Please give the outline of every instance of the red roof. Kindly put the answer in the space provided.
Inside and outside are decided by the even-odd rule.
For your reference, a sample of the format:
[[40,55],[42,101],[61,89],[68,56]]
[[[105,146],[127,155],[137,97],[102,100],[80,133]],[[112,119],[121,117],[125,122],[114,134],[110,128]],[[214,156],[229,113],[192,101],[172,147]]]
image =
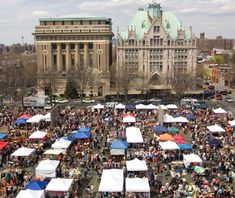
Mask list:
[[6,148],[6,144],[7,146],[9,142],[0,141],[0,150],[2,150],[5,146]]
[[133,114],[126,114],[122,117],[124,118],[130,116],[130,117],[134,117],[135,119],[135,115]]

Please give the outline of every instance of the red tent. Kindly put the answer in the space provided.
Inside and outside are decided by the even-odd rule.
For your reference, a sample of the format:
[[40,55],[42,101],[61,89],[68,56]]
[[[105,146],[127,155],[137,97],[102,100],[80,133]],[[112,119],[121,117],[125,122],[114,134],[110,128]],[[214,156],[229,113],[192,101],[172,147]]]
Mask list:
[[186,141],[181,139],[177,139],[179,140],[175,140],[176,144],[186,144]]
[[19,117],[18,118],[18,119],[23,118],[24,119],[28,119],[32,117],[33,116],[26,114],[24,114]]
[[173,135],[174,140],[185,140],[183,136],[179,135],[175,135],[174,137]]
[[6,144],[7,146],[9,142],[0,141],[0,150],[1,150],[6,147]]

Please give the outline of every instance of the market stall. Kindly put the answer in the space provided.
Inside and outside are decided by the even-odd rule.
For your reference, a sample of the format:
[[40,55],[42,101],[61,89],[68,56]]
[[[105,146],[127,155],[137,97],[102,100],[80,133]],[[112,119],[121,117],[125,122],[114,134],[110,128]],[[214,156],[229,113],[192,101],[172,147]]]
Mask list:
[[164,142],[159,142],[159,144],[162,150],[176,150],[181,149],[179,147],[175,142],[171,141],[166,141]]
[[147,178],[126,178],[126,193],[130,196],[134,195],[138,197],[148,197],[150,198],[150,187],[149,182]]
[[134,159],[129,161],[126,161],[127,172],[128,171],[147,171],[148,169],[147,165],[145,161],[146,160],[140,160],[137,158]]
[[113,155],[125,155],[125,151],[128,147],[128,143],[125,141],[114,141],[111,143],[110,150],[110,154]]
[[202,164],[202,160],[199,155],[195,154],[190,154],[186,155],[183,155],[183,162],[186,168],[190,166],[190,164],[195,163],[200,165]]
[[19,193],[16,197],[17,198],[43,198],[45,197],[44,192],[44,190],[32,190],[29,189],[25,190],[21,190]]
[[35,171],[36,176],[39,177],[56,177],[57,169],[60,163],[60,161],[54,160],[43,160],[43,162],[42,160],[36,168]]
[[109,170],[104,169],[102,173],[101,179],[98,192],[123,192],[124,174],[122,169],[107,169]]
[[132,123],[136,122],[136,120],[135,115],[131,114],[127,114],[123,116],[123,122],[126,123]]
[[215,133],[222,133],[226,131],[220,126],[216,124],[215,125],[209,126],[207,126],[207,128],[210,132]]
[[128,127],[126,128],[126,132],[127,142],[130,143],[143,143],[143,138],[139,128],[135,127]]

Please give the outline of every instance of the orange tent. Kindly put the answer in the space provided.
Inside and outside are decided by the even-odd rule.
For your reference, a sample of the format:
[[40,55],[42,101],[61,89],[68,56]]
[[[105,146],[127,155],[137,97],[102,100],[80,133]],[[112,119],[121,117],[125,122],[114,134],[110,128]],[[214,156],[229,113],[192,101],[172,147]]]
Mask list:
[[172,135],[166,133],[161,135],[160,134],[160,139],[161,141],[165,141],[172,140],[173,142],[174,139]]

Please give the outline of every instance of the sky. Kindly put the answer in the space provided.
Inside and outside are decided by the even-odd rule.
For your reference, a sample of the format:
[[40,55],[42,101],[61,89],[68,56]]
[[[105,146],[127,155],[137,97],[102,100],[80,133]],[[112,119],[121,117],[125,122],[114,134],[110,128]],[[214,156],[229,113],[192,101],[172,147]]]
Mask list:
[[[35,26],[39,24],[39,18],[48,17],[76,17],[99,16],[112,18],[113,24],[113,31],[116,35],[118,25],[120,30],[125,30],[138,8],[144,8],[146,9],[149,3],[154,2],[151,0],[0,0],[0,43],[7,45],[15,43],[22,43],[22,35],[25,43],[33,44],[35,38],[32,36]],[[186,28],[192,26],[194,34],[199,37],[200,32],[205,32],[207,38],[214,38],[218,35],[221,35],[226,38],[235,38],[235,27],[234,23],[235,19],[235,0],[156,0],[157,3],[161,3],[162,10],[168,10],[173,12]]]

